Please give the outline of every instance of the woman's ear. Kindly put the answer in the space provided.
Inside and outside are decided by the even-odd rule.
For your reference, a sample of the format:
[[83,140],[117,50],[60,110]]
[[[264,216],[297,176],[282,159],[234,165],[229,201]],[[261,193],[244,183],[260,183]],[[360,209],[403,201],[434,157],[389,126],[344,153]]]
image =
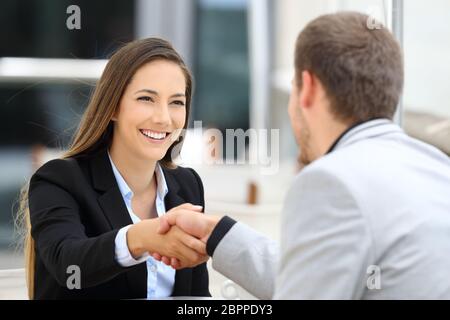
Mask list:
[[111,122],[112,121],[116,122],[117,120],[117,111],[116,111],[111,118]]

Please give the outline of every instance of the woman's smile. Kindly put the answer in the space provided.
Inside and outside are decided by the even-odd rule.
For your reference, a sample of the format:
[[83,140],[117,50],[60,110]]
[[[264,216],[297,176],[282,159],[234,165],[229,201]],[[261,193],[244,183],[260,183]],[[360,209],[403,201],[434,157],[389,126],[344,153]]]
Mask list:
[[171,132],[165,132],[152,130],[146,129],[139,129],[140,133],[144,136],[147,141],[154,143],[159,143],[157,144],[163,143],[166,141],[171,134]]

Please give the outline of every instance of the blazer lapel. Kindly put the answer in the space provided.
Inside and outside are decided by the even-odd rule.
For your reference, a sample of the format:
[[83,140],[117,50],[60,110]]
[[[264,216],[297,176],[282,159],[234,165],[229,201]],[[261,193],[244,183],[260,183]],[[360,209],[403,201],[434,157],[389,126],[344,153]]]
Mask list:
[[173,169],[167,169],[163,167],[162,168],[165,177],[168,189],[168,192],[166,196],[164,201],[165,203],[166,211],[167,211],[186,202],[184,198],[179,195],[180,187],[180,186],[176,178],[176,174]]
[[95,155],[91,161],[91,173],[93,180],[93,185],[96,190],[103,192],[98,198],[98,202],[110,224],[112,229],[117,229],[133,223],[128,212],[128,210],[124,202],[113,173],[111,164],[107,153],[107,149],[105,149]]
[[[176,170],[171,169],[167,169],[163,167],[163,171],[166,181],[168,188],[168,192],[165,198],[165,202],[166,212],[173,208],[186,202],[186,200],[179,194],[180,186],[176,178]],[[177,270],[175,277],[175,282],[173,291],[172,296],[191,296],[192,278],[192,268],[187,268],[182,270]]]

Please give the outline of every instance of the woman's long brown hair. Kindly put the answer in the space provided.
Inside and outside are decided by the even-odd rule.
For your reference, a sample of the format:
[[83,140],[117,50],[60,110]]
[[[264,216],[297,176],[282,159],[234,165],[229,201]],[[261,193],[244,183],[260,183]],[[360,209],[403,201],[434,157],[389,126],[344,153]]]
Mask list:
[[[128,43],[113,54],[105,68],[102,75],[97,84],[68,149],[60,158],[66,158],[92,154],[103,148],[108,147],[112,141],[113,125],[111,119],[118,109],[120,100],[127,86],[135,72],[143,65],[156,60],[166,60],[176,63],[184,73],[186,81],[186,116],[184,129],[187,129],[192,92],[192,76],[182,59],[169,42],[158,38],[148,38],[142,40],[138,40]],[[35,260],[35,245],[31,233],[30,214],[28,204],[28,194],[29,182],[22,187],[19,198],[19,205],[16,223],[22,234],[24,249],[26,277],[29,298],[33,300],[34,294]],[[171,158],[177,154],[175,147],[179,150],[182,144],[183,134],[173,143],[160,163],[164,166],[170,168],[175,167]]]

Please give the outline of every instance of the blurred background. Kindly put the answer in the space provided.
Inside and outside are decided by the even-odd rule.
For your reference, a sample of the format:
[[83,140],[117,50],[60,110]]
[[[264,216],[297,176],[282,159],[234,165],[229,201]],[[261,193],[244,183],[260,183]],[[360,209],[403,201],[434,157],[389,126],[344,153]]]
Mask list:
[[[191,122],[201,120],[203,128],[212,128],[224,133],[226,129],[278,129],[279,139],[256,144],[246,139],[244,144],[233,147],[234,153],[220,155],[225,159],[237,160],[228,164],[206,165],[189,160],[207,142],[193,133],[188,136],[182,156],[182,164],[192,166],[200,173],[205,185],[207,214],[228,214],[277,239],[279,215],[282,209],[283,198],[296,171],[297,148],[291,133],[287,112],[287,105],[293,71],[294,42],[300,30],[310,21],[321,14],[343,10],[356,10],[373,15],[393,31],[404,47],[406,80],[404,94],[396,119],[409,134],[434,145],[450,155],[450,1],[435,0],[431,3],[419,0],[398,1],[368,0],[194,0],[1,0],[0,8],[0,269],[23,268],[23,262],[14,232],[14,218],[19,190],[39,165],[54,157],[67,146],[107,60],[113,51],[123,44],[134,39],[156,36],[169,40],[182,55],[194,74],[195,86]],[[261,174],[261,164],[237,163],[239,159],[248,159],[250,152],[261,152],[270,155],[275,143],[279,151],[276,155],[277,169],[273,174]],[[80,29],[67,29],[66,22],[70,14],[65,11],[71,5],[79,6],[81,16]],[[223,296],[225,279],[211,269],[211,291],[215,297]],[[239,289],[241,297],[251,297]]]

